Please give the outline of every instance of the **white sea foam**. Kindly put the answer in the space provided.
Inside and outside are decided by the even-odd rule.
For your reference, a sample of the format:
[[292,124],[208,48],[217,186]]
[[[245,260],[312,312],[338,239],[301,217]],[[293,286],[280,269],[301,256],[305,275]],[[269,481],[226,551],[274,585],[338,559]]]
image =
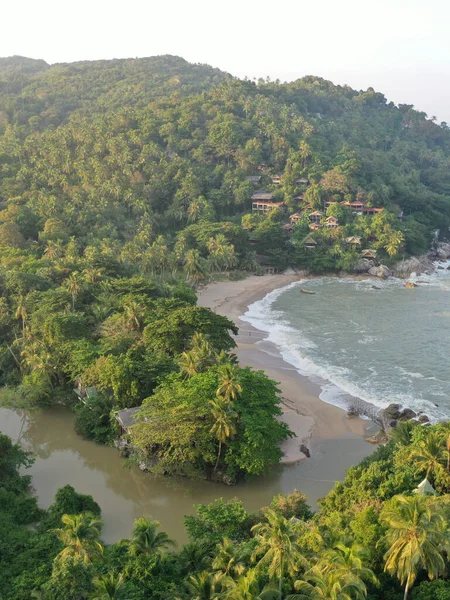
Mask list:
[[[351,370],[331,363],[322,354],[320,358],[311,355],[317,347],[316,343],[306,337],[304,333],[287,322],[283,312],[273,309],[274,302],[289,290],[307,284],[309,288],[319,286],[325,281],[323,278],[314,280],[303,280],[295,282],[283,288],[275,290],[250,306],[242,319],[267,334],[266,340],[275,344],[283,359],[294,367],[300,374],[310,377],[321,385],[320,397],[323,401],[347,409],[357,398],[378,408],[383,408],[392,402],[418,410],[425,411],[433,421],[448,417],[434,402],[422,397],[412,397],[409,391],[404,391],[393,385],[387,390],[377,385],[378,374],[374,366],[367,367],[373,375],[362,383],[357,382]],[[376,282],[377,290],[373,290],[374,280],[359,280],[355,283],[354,279],[337,279],[332,282],[344,285],[351,284],[361,291],[375,293],[395,287],[403,286],[404,281],[392,279]],[[450,279],[448,271],[439,270],[436,274],[426,276],[431,286],[450,290]],[[425,377],[422,373],[398,368],[406,379],[437,379],[433,377]],[[358,342],[363,345],[370,344],[377,340],[377,336],[365,334]],[[430,396],[446,395],[437,390],[429,391]],[[355,328],[360,326],[355,322]],[[442,275],[446,273],[447,279]]]

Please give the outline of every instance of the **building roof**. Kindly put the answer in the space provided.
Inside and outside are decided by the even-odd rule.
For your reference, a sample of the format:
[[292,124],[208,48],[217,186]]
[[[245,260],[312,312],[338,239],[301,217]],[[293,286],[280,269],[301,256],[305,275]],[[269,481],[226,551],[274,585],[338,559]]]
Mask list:
[[302,217],[301,213],[297,213],[299,212],[295,213],[294,213],[289,216],[289,219],[294,220],[300,219]]
[[356,236],[350,236],[344,239],[346,243],[355,244],[360,244],[361,242],[361,238]]
[[313,212],[308,216],[323,216],[323,212],[318,210]]
[[376,256],[376,252],[375,250],[367,249],[363,249],[361,252],[361,257],[371,258],[375,258]]
[[301,178],[296,179],[296,183],[301,184],[305,184],[309,183],[309,181],[308,179],[304,177],[299,177]]
[[249,181],[255,184],[259,183],[261,180],[261,175],[257,175],[255,176],[246,176],[245,179],[247,181]]
[[311,230],[317,230],[321,228],[321,225],[317,223],[311,223],[308,225]]
[[137,423],[136,414],[142,407],[134,407],[128,409],[120,410],[115,413],[115,417],[118,422],[122,428],[126,431],[133,425]]
[[337,224],[338,220],[337,218],[333,216],[329,216],[328,218],[327,216],[326,223],[332,222],[336,222]]
[[309,235],[305,237],[303,241],[304,244],[310,244],[317,245],[317,243],[312,236]]
[[273,200],[273,195],[272,193],[262,192],[256,192],[256,193],[252,195],[252,201],[267,201],[269,202]]
[[433,495],[437,495],[436,491],[430,483],[426,477],[418,486],[418,487],[413,490],[414,493],[421,495],[428,494]]

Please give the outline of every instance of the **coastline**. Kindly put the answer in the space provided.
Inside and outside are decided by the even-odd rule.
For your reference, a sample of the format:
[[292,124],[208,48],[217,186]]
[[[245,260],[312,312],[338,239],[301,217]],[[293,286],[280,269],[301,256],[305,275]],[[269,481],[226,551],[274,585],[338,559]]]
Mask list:
[[321,388],[307,377],[299,374],[295,367],[284,361],[275,345],[265,340],[266,335],[241,319],[249,306],[273,291],[305,278],[298,275],[281,274],[277,275],[251,276],[239,281],[212,282],[198,292],[198,304],[209,308],[233,321],[240,329],[236,342],[237,346],[234,351],[241,365],[265,371],[269,377],[279,383],[283,414],[280,418],[287,423],[297,436],[282,444],[283,458],[281,464],[292,464],[307,458],[300,448],[303,444],[313,453],[315,444],[321,440],[359,438],[364,438],[372,422],[356,417],[349,418],[344,410],[321,400],[319,396]]

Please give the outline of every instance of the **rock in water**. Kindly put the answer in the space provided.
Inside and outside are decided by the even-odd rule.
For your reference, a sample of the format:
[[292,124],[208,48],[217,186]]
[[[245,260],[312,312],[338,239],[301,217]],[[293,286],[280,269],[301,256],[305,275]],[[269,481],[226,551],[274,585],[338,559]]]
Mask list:
[[412,409],[406,408],[401,411],[401,412],[398,417],[399,422],[400,421],[408,421],[412,419],[416,418],[417,414]]
[[418,286],[415,283],[411,282],[406,282],[404,285],[405,288],[412,289]]
[[427,415],[420,415],[419,420],[418,418],[419,423],[425,424],[423,423],[429,423],[429,419]]
[[399,404],[391,403],[388,407],[384,409],[383,414],[383,416],[384,420],[388,421],[397,420],[401,412],[400,408],[401,408]]
[[387,278],[391,276],[391,272],[385,265],[381,265],[377,267],[374,267],[376,266],[370,268],[368,272],[369,274],[383,279]]

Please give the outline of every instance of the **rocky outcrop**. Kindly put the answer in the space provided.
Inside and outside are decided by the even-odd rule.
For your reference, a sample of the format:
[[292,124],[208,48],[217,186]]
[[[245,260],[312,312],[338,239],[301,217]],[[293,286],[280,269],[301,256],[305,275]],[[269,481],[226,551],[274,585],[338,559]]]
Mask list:
[[445,242],[441,242],[437,244],[432,253],[433,257],[439,260],[446,260],[450,258],[450,243]]
[[384,279],[390,277],[392,274],[390,270],[384,265],[379,265],[378,267],[374,266],[369,269],[368,273],[371,275]]
[[404,286],[405,288],[412,289],[418,286],[414,283],[410,281],[409,281],[404,284]]
[[416,412],[411,409],[407,408],[404,408],[400,413],[397,420],[400,421],[408,421],[413,419],[417,417],[417,416]]
[[373,266],[373,261],[363,258],[358,261],[358,262],[354,268],[354,272],[361,274],[362,273],[367,273]]
[[400,261],[393,265],[392,270],[393,276],[405,279],[411,276],[412,272],[418,275],[425,274],[432,274],[435,270],[435,265],[429,256],[422,256],[420,257],[413,257]]

